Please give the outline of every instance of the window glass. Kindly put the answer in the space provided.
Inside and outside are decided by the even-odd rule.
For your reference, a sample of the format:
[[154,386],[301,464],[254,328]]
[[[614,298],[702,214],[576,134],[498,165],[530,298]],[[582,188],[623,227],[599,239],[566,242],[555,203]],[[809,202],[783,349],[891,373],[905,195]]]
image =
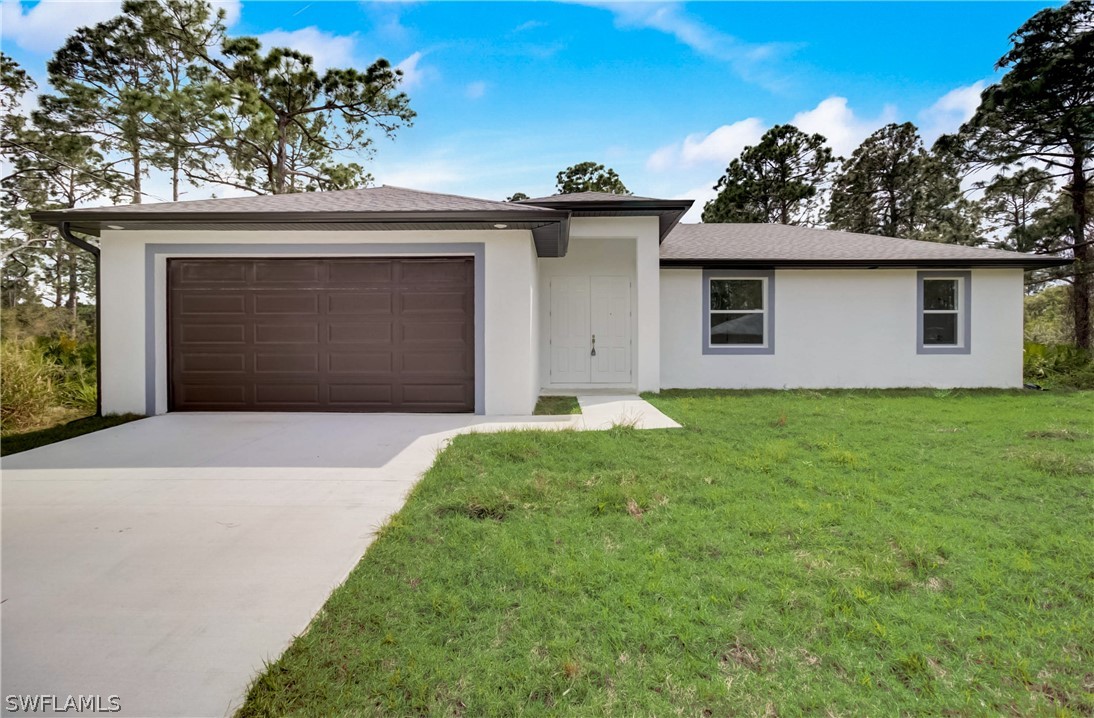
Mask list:
[[924,279],[923,284],[924,310],[957,310],[957,280],[950,279]]
[[710,284],[710,307],[712,311],[727,310],[763,310],[763,281],[759,279],[711,279]]
[[956,313],[924,313],[923,318],[923,345],[954,345],[958,344],[957,337],[958,318]]
[[710,318],[710,345],[764,345],[764,314],[759,312],[751,313],[711,313]]

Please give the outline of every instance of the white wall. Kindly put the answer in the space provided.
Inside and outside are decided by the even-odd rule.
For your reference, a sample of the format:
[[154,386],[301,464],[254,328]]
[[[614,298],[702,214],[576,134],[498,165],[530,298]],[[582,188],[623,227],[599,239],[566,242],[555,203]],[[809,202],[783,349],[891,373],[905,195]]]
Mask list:
[[[538,285],[535,254],[530,232],[522,230],[486,231],[272,231],[120,231],[104,231],[102,239],[102,269],[103,411],[146,413],[146,298],[145,265],[146,244],[275,244],[298,245],[333,244],[438,244],[467,243],[485,245],[485,412],[489,414],[530,414],[538,391],[536,319]],[[155,330],[152,344],[155,355],[156,413],[167,410],[166,333],[166,254],[156,254],[154,296]],[[303,251],[294,247],[285,251],[244,256],[323,256],[322,252]],[[203,256],[188,251],[186,257]]]
[[543,387],[549,387],[550,279],[557,276],[628,276],[632,281],[632,335],[634,342],[633,367],[635,387],[640,391],[658,391],[660,384],[659,316],[660,312],[659,242],[658,218],[654,217],[628,217],[624,218],[576,218],[571,221],[571,233],[567,255],[561,258],[539,258],[538,263],[540,301],[539,316],[540,345],[539,356],[539,375]]
[[921,355],[916,352],[917,302],[917,272],[913,270],[778,270],[775,274],[775,352],[771,355],[702,355],[702,271],[698,269],[667,269],[661,269],[661,384],[663,388],[797,388],[971,387],[1021,387],[1022,379],[1023,278],[1021,269],[972,269],[971,354]]

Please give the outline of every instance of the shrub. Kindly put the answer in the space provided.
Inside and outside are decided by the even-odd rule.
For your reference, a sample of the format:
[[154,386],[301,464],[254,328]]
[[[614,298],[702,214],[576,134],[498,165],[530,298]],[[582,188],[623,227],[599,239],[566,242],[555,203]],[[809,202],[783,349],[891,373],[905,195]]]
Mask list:
[[1026,342],[1024,354],[1024,374],[1028,380],[1036,382],[1045,382],[1078,389],[1094,389],[1094,356],[1091,352],[1069,345],[1049,345]]
[[36,424],[57,402],[55,379],[56,368],[32,343],[6,341],[0,343],[0,425],[4,430],[17,429]]

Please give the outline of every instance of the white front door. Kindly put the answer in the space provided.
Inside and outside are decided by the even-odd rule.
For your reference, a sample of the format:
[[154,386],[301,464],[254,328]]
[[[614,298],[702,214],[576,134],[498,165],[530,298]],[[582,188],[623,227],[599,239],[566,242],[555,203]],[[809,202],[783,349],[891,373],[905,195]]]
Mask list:
[[626,277],[604,276],[600,277],[553,277],[550,284],[550,384],[601,384],[630,383],[632,379],[631,326],[631,281]]

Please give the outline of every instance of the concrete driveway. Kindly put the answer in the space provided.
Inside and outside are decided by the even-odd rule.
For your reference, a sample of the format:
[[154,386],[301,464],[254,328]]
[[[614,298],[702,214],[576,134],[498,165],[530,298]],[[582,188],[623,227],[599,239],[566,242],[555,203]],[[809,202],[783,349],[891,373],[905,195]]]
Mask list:
[[400,508],[409,490],[446,440],[459,432],[535,426],[547,428],[573,425],[575,419],[546,417],[499,421],[467,415],[197,414],[162,415],[6,458],[2,465],[2,694],[7,712],[11,695],[55,696],[60,707],[68,696],[100,696],[103,708],[117,695],[123,716],[221,716],[235,711],[255,673],[284,650],[358,561],[385,518]]

